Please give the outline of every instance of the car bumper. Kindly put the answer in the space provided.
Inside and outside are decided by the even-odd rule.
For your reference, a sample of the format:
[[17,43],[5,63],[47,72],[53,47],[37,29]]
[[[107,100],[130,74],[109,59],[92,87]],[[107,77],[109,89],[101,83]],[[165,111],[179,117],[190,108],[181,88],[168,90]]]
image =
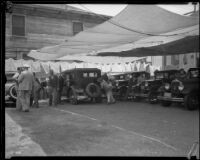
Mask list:
[[166,97],[164,96],[158,96],[157,99],[160,100],[168,101],[177,102],[184,102],[184,99],[182,98]]
[[148,96],[148,94],[141,93],[139,94],[130,94],[132,95],[130,96],[141,97],[147,98]]

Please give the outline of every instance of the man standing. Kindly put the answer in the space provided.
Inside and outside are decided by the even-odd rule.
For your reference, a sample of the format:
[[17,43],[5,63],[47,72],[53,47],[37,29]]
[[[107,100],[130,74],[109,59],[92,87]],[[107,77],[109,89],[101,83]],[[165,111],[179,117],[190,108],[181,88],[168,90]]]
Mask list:
[[21,106],[19,95],[19,89],[18,91],[19,85],[18,80],[19,76],[21,73],[21,69],[19,66],[17,69],[17,73],[12,77],[15,81],[15,87],[17,95],[16,105],[16,109],[20,111],[22,108],[22,104]]
[[24,70],[19,76],[18,80],[19,86],[18,91],[19,89],[19,95],[20,101],[22,105],[22,111],[27,112],[29,112],[30,102],[30,97],[33,86],[33,75],[31,71],[30,73],[29,69],[28,71],[29,65],[25,64],[26,65],[23,65]]
[[[41,86],[40,82],[36,76],[35,72],[33,72],[33,87],[32,91],[31,104],[33,107],[39,108],[39,101],[38,103],[39,99],[39,98]],[[34,105],[33,102],[32,101],[34,101]]]
[[58,79],[58,97],[57,101],[60,105],[61,104],[61,100],[62,92],[64,84],[64,78],[62,74],[63,73],[60,73]]
[[101,83],[101,88],[103,88],[106,94],[107,98],[107,104],[111,104],[115,103],[115,100],[112,93],[112,89],[113,87],[111,82],[109,81],[107,76],[105,74],[102,78]]
[[58,77],[54,74],[53,70],[50,70],[50,73],[48,86],[49,100],[49,104],[51,107],[52,103],[54,107],[55,106],[57,105],[57,97],[58,83]]

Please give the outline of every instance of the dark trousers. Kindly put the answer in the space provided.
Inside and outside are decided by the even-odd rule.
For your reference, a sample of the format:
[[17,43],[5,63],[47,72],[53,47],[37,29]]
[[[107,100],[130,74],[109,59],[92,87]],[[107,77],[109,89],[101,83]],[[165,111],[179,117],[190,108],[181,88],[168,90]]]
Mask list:
[[59,105],[61,102],[62,93],[62,89],[59,89],[57,95],[57,101]]

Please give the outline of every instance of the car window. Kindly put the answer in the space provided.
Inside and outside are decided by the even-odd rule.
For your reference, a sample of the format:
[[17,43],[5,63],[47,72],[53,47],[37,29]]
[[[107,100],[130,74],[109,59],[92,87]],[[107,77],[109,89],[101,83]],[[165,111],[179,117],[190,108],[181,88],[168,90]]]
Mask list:
[[199,77],[199,70],[194,70],[189,72],[192,74],[190,74],[192,79],[193,78]]
[[13,80],[13,78],[12,77],[16,74],[14,73],[8,73],[7,72],[6,77],[9,82],[9,80]]
[[83,73],[83,77],[86,78],[88,77],[88,73]]
[[91,72],[87,73],[89,72],[84,72],[83,75],[84,78],[89,78],[87,77],[93,78],[94,77],[98,77],[98,73],[94,72]]
[[120,79],[124,79],[124,76],[122,75],[121,74]]
[[89,77],[95,77],[95,73],[89,73]]
[[156,77],[157,79],[164,78],[164,74],[162,73],[156,73]]

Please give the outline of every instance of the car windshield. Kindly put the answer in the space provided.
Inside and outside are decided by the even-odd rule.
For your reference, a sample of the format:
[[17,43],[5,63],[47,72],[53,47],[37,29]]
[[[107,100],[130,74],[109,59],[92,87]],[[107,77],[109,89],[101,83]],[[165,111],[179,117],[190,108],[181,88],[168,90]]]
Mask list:
[[95,72],[83,72],[83,77],[86,78],[91,78],[98,77],[98,74]]
[[16,74],[14,73],[6,73],[7,82],[8,81],[12,81],[14,79],[12,77]]
[[155,77],[157,78],[155,79],[159,79],[164,78],[164,73],[156,73]]
[[192,70],[193,71],[190,71],[192,79],[193,78],[200,77],[199,72],[199,70]]

